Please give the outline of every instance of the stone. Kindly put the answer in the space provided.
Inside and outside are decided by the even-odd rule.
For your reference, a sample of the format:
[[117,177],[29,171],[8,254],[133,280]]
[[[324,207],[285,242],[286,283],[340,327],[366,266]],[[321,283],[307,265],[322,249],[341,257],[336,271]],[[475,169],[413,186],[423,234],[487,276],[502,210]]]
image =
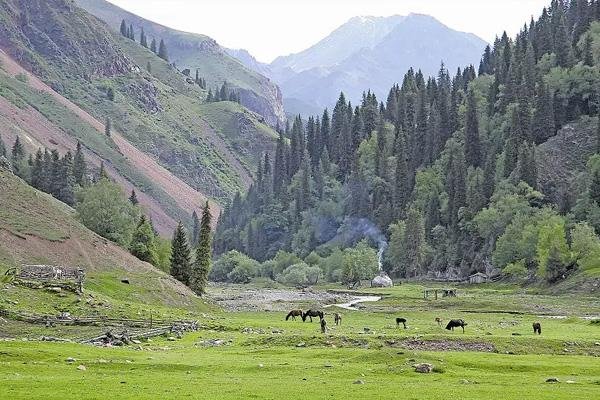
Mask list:
[[72,357],[68,357],[65,361],[69,363],[72,363],[76,361],[76,359]]
[[545,382],[550,383],[556,383],[560,382],[558,378],[556,377],[549,377],[551,378],[547,378]]
[[166,339],[169,341],[176,341],[176,338],[172,336],[171,336]]
[[86,367],[84,365],[80,365],[76,368],[81,371],[86,371]]
[[460,382],[462,384],[469,384],[470,382],[466,379],[461,379]]
[[422,373],[431,373],[433,370],[433,365],[428,363],[422,363],[412,366],[415,368],[415,372]]
[[306,343],[305,342],[301,342],[297,344],[296,347],[301,348],[306,347]]
[[569,384],[573,384],[577,382],[573,380],[572,380],[567,380],[566,383]]
[[353,384],[362,385],[365,383],[363,380],[357,380],[353,382]]
[[258,364],[259,369],[260,368],[264,368],[264,366],[261,362],[261,364]]
[[136,339],[133,339],[130,341],[134,344],[141,344],[141,341]]

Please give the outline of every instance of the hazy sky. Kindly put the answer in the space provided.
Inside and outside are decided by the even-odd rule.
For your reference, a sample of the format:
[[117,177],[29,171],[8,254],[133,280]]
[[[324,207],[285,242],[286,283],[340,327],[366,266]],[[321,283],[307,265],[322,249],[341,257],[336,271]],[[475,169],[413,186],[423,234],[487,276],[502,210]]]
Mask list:
[[537,16],[551,0],[109,0],[109,1],[150,20],[181,30],[209,35],[222,45],[231,48],[245,48],[261,61],[269,62],[277,56],[301,51],[315,43],[352,17],[370,15],[378,16],[405,15],[411,12],[430,14],[453,29],[474,33],[489,42],[506,29],[512,37],[533,16]]

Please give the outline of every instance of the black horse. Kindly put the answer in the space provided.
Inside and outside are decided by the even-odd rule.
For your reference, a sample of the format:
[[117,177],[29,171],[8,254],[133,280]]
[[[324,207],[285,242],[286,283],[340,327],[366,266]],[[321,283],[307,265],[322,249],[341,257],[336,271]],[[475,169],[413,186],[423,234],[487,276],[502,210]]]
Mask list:
[[404,329],[407,329],[406,322],[408,321],[404,318],[397,317],[396,320],[397,327],[401,324],[403,324]]
[[538,322],[534,322],[533,325],[534,334],[538,334],[541,335],[541,324]]
[[451,330],[453,331],[455,327],[461,327],[464,334],[464,327],[468,324],[461,319],[454,319],[450,320],[446,327],[447,330]]
[[312,317],[319,317],[320,320],[323,320],[324,316],[324,314],[323,312],[319,310],[314,310],[310,309],[308,310],[302,314],[302,318],[303,322],[305,322],[307,317],[310,318],[310,322],[312,322]]
[[291,310],[287,315],[285,319],[286,319],[286,321],[290,318],[292,318],[292,320],[295,320],[297,316],[301,318],[303,314],[302,310],[296,309],[298,310]]

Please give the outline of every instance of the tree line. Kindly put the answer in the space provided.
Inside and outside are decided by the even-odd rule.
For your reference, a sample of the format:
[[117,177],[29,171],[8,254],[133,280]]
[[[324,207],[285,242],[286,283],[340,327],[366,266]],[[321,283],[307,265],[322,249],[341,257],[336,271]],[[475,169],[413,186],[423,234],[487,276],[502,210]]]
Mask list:
[[[312,254],[327,258],[340,247],[353,246],[358,239],[339,241],[351,228],[348,217],[370,219],[390,243],[384,259],[384,268],[395,277],[431,276],[450,277],[498,268],[514,276],[556,280],[585,265],[590,249],[597,252],[600,227],[596,197],[600,180],[597,160],[593,157],[579,178],[570,183],[540,182],[536,147],[549,139],[568,123],[596,124],[600,75],[600,1],[553,1],[538,20],[530,20],[513,40],[505,33],[484,50],[479,68],[468,66],[452,74],[442,65],[436,77],[427,77],[411,68],[390,90],[385,101],[379,101],[374,93],[367,91],[355,106],[341,93],[333,110],[303,120],[299,115],[280,134],[274,154],[265,154],[259,163],[255,182],[246,195],[236,194],[220,219],[215,238],[215,253],[222,254],[234,249],[264,263],[283,249],[305,259]],[[592,243],[583,256],[575,239]],[[530,236],[519,236],[520,229],[527,231]]]
[[[140,34],[140,43],[143,47],[148,48],[154,53],[167,62],[169,62],[169,57],[167,47],[163,39],[160,39],[158,46],[155,38],[152,39],[149,45],[148,43],[148,39],[142,26]],[[120,26],[120,31],[121,35],[131,40],[136,41],[135,32],[134,28],[132,24],[127,25],[126,21],[123,19]]]

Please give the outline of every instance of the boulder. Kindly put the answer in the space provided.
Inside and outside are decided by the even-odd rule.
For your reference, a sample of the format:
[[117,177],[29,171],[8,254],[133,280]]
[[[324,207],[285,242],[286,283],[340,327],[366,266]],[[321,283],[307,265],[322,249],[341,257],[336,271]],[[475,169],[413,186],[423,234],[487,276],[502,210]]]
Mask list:
[[559,381],[560,380],[556,377],[549,377],[551,378],[547,378],[546,381],[548,383],[558,383]]
[[430,373],[432,372],[434,367],[432,364],[426,363],[421,363],[413,366],[415,368],[415,372],[422,373]]

